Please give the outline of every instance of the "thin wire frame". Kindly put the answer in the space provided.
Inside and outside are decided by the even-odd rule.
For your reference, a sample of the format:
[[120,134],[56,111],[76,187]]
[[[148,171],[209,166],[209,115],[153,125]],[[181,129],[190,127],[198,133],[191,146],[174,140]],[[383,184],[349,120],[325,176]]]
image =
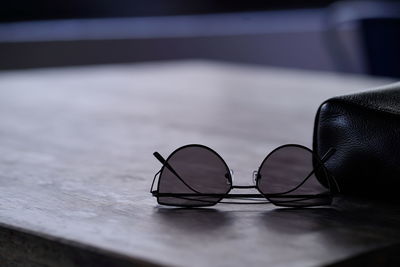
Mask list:
[[[288,144],[280,146],[271,151],[264,159],[260,165],[257,172],[256,185],[252,186],[237,186],[233,185],[232,177],[228,166],[222,157],[214,150],[206,146],[199,144],[190,144],[178,148],[169,155],[167,159],[164,159],[157,151],[153,154],[162,164],[161,169],[155,174],[150,191],[153,196],[157,197],[157,203],[161,205],[167,206],[184,207],[188,208],[213,206],[219,203],[236,204],[262,204],[271,203],[277,206],[288,207],[307,207],[325,205],[331,204],[332,200],[332,184],[336,185],[336,190],[340,191],[334,177],[329,175],[324,165],[324,161],[328,160],[335,151],[332,147],[320,160],[312,150],[304,146],[297,144]],[[312,154],[313,159],[313,164],[317,162],[316,166],[313,166],[311,173],[300,183],[303,183],[313,175],[318,170],[320,176],[322,168],[323,178],[326,179],[327,193],[307,195],[294,195],[274,194],[273,196],[263,193],[259,187],[259,174],[263,165],[271,155],[278,150],[285,147],[296,147],[302,149],[304,149]],[[187,187],[188,185],[179,176],[167,162],[178,152],[189,147],[199,147],[207,150],[214,154],[223,164],[227,171],[225,178],[228,179],[230,186],[226,193],[219,194],[205,193],[162,193],[158,192],[163,172],[167,168],[175,173],[177,178],[181,180]],[[160,197],[173,197],[179,199],[186,199],[199,202],[198,204],[189,204],[191,205],[164,203],[165,202],[160,201]],[[324,204],[310,205],[306,204],[302,205],[291,205],[290,203],[312,199],[315,198],[325,199],[325,202],[320,202]],[[230,194],[231,189],[256,189],[260,194]],[[192,199],[189,197],[200,197],[214,197],[218,198],[218,201],[205,201],[198,199]],[[223,199],[242,199],[249,200],[246,202],[222,202]],[[157,177],[158,174],[157,190],[152,190]],[[275,201],[270,199],[275,198],[281,198],[283,201]],[[256,201],[259,199],[268,200],[263,202]],[[321,177],[318,176],[318,181],[320,182]],[[285,201],[285,199],[292,199]]]

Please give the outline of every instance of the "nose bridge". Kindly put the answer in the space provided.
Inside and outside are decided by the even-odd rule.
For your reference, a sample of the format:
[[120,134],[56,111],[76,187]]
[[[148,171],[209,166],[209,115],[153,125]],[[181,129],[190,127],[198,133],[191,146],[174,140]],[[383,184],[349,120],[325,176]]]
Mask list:
[[257,181],[259,177],[259,174],[257,170],[254,170],[252,176],[253,181],[254,185],[257,185]]
[[234,173],[232,169],[229,169],[231,175],[232,183],[232,189],[250,189],[257,188],[256,185],[256,180],[258,176],[258,172],[257,171],[253,171],[253,177],[254,185],[234,185]]
[[234,171],[231,169],[229,169],[229,173],[226,173],[225,176],[227,184],[232,185],[233,185],[234,177]]

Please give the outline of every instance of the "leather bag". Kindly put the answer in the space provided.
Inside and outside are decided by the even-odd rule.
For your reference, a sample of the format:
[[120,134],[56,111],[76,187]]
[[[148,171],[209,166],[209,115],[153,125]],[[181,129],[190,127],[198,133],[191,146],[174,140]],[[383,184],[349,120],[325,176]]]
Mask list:
[[324,164],[330,174],[334,176],[343,194],[392,197],[400,198],[400,82],[360,93],[335,97],[327,100],[321,104],[316,114],[313,139],[313,150],[321,157],[331,146],[337,150]]

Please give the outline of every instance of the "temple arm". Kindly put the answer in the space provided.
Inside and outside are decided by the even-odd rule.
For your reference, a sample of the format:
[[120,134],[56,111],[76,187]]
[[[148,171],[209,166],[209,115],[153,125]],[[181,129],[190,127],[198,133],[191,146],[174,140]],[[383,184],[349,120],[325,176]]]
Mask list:
[[[317,170],[324,165],[322,164],[327,161],[336,151],[336,149],[331,147],[325,154],[320,161],[319,161],[317,166],[313,168],[313,170],[295,187],[287,191],[279,193],[271,194],[270,193],[271,197],[273,195],[274,197],[277,196],[290,193],[296,190],[302,186],[314,173]],[[334,179],[336,186],[338,186],[335,180]],[[329,179],[328,181],[329,184]],[[328,179],[330,178],[326,178]]]
[[[193,188],[183,180],[180,176],[172,167],[164,158],[160,153],[156,152],[153,153],[153,154],[162,164],[164,166],[176,176],[184,185],[194,192],[199,194],[201,193]],[[152,186],[153,186],[156,176],[155,176],[153,180],[153,182]]]

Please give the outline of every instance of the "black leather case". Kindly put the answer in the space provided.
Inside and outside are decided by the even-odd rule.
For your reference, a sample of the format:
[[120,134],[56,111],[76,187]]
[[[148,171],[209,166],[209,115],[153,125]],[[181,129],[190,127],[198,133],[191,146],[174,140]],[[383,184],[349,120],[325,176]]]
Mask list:
[[400,82],[361,93],[331,98],[321,104],[316,115],[313,140],[313,149],[320,157],[331,147],[335,148],[336,152],[325,164],[328,170],[336,179],[340,187],[341,193],[346,194],[376,196],[382,196],[395,197],[400,196]]

